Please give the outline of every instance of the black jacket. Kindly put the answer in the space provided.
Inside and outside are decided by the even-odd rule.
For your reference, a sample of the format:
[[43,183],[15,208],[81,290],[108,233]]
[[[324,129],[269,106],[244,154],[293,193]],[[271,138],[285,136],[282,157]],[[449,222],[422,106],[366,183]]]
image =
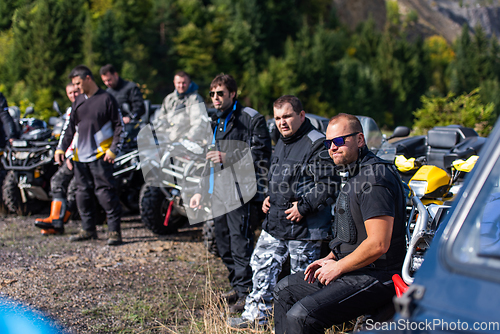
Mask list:
[[[226,161],[224,165],[215,167],[215,173],[224,168],[228,167],[237,162],[250,150],[256,175],[257,185],[257,193],[253,200],[262,201],[267,187],[267,181],[266,176],[269,169],[269,165],[272,148],[269,132],[267,128],[264,116],[253,109],[248,107],[242,107],[240,103],[235,102],[236,106],[233,112],[233,105],[229,110],[225,111],[223,116],[219,119],[216,114],[213,115],[211,125],[214,131],[216,143],[214,149],[226,153]],[[200,185],[200,192],[206,194],[209,187],[208,180],[205,176]],[[202,175],[206,176],[210,174],[210,161],[207,161]],[[229,187],[231,189],[233,185],[224,185],[224,180],[219,180],[218,185],[221,189]]]
[[3,94],[0,91],[0,122],[3,124],[0,128],[0,148],[5,147],[6,141],[12,138],[19,138],[20,134],[15,124],[13,119],[8,111],[8,106],[7,101]]
[[[106,91],[112,95],[117,100],[118,104],[121,109],[123,116],[127,116],[137,120],[145,113],[145,107],[143,98],[139,88],[135,83],[120,78],[115,89],[108,87]],[[130,108],[130,112],[124,111],[122,107],[124,103],[128,104]]]
[[[304,122],[296,133],[292,137],[279,139],[271,160],[271,166],[268,176],[269,185],[270,207],[267,217],[263,224],[263,229],[279,240],[323,240],[328,237],[331,226],[331,206],[334,202],[335,195],[339,186],[339,178],[335,175],[334,164],[323,144],[325,136],[311,125],[310,121],[306,118]],[[298,222],[293,222],[287,219],[285,212],[296,201],[298,201],[298,209],[303,218]]]
[[117,102],[112,96],[102,89],[98,89],[96,93],[88,98],[86,94],[82,94],[77,97],[72,105],[72,111],[69,119],[64,125],[56,152],[64,154],[72,142],[75,134],[78,132],[78,138],[74,144],[75,146],[73,160],[83,162],[90,162],[99,159],[105,155],[107,151],[113,156],[118,155],[123,145],[124,138],[122,117],[119,111]]

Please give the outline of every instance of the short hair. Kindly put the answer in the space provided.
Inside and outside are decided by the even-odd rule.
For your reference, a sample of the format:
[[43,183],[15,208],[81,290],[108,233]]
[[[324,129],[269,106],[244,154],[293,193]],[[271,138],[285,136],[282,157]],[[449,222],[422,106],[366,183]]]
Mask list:
[[85,79],[88,75],[93,80],[91,81],[95,81],[91,71],[89,68],[84,65],[79,65],[72,69],[72,70],[69,75],[69,79],[73,79],[73,78],[78,76],[79,77],[82,79]]
[[66,88],[71,86],[71,87],[75,85],[71,82],[68,82],[66,86]]
[[212,81],[210,85],[210,90],[214,89],[215,88],[220,85],[224,85],[228,90],[230,93],[234,92],[235,94],[234,100],[235,99],[237,98],[237,85],[235,80],[231,75],[222,73],[218,75],[212,80]]
[[273,103],[273,108],[279,109],[283,108],[286,103],[289,103],[292,107],[292,108],[298,115],[303,109],[303,107],[301,102],[296,96],[290,95],[284,95],[280,97]]
[[343,113],[339,113],[331,118],[329,122],[329,126],[330,125],[336,124],[340,119],[346,119],[348,123],[351,132],[359,132],[363,133],[363,129],[361,124],[359,120],[356,116],[349,114]]
[[99,71],[100,75],[104,75],[108,73],[113,74],[117,73],[117,72],[115,68],[112,64],[107,64],[103,66],[102,66]]
[[181,70],[182,71],[177,71],[174,76],[175,79],[175,76],[184,77],[189,79],[190,81],[191,79],[190,75],[186,72]]

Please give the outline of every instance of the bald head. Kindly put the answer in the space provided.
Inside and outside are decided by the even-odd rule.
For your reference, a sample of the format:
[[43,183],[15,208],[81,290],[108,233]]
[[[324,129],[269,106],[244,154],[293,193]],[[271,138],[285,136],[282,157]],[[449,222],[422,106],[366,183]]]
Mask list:
[[[338,114],[330,120],[326,133],[327,140],[338,139],[332,142],[328,150],[330,156],[336,165],[344,166],[356,161],[358,157],[359,149],[365,146],[365,141],[360,122],[355,116],[347,114]],[[338,146],[334,143],[337,142]]]

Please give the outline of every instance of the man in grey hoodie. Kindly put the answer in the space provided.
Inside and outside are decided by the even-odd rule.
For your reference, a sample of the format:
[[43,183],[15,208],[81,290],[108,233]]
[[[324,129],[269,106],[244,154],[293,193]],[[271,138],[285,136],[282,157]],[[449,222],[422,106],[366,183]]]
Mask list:
[[175,74],[173,82],[176,89],[171,94],[167,95],[162,104],[161,108],[156,116],[156,121],[160,118],[164,120],[168,128],[169,140],[176,141],[184,136],[191,140],[202,140],[207,138],[198,138],[205,133],[204,130],[207,122],[202,122],[206,115],[203,98],[198,93],[198,85],[191,81],[190,77],[185,71],[180,71]]

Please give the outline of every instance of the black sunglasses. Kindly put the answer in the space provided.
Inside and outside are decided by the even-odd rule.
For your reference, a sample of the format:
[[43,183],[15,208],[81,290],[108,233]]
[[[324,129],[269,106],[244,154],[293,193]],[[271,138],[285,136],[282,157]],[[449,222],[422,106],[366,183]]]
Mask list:
[[323,141],[324,144],[327,149],[330,149],[332,145],[332,143],[337,147],[343,146],[345,144],[345,140],[348,136],[349,137],[359,134],[361,132],[355,132],[350,134],[333,138],[334,139],[328,139]]
[[212,91],[208,93],[210,94],[209,95],[212,99],[215,95],[216,93],[219,97],[223,97],[224,95],[224,91],[215,91],[217,92]]

